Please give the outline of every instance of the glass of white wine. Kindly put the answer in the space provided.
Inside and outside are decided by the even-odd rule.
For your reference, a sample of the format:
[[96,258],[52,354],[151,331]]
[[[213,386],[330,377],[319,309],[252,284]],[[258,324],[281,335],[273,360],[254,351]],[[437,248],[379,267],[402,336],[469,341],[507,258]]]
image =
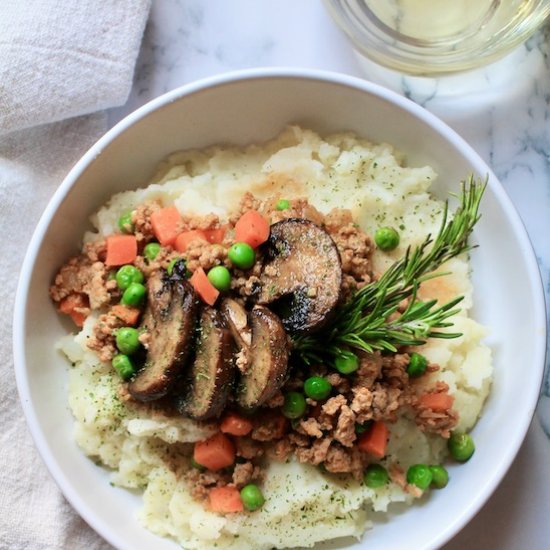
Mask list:
[[415,75],[434,76],[472,69],[496,60],[524,41],[539,28],[550,14],[550,0],[325,0],[325,4],[335,20],[351,39],[359,53],[382,65],[401,72]]

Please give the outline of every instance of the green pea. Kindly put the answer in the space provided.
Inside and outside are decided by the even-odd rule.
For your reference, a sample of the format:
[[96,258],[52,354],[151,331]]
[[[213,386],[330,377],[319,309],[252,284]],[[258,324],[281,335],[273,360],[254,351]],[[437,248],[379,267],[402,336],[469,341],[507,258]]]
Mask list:
[[245,508],[250,511],[254,511],[262,507],[265,502],[265,499],[261,491],[257,485],[253,484],[248,484],[241,489],[240,493],[241,499]]
[[373,423],[373,420],[369,420],[362,424],[356,423],[355,424],[355,433],[360,434],[364,433],[370,429]]
[[448,449],[452,457],[459,462],[465,462],[469,460],[474,453],[475,449],[475,445],[472,438],[469,434],[457,432],[453,432],[448,441]]
[[354,372],[358,369],[359,365],[359,361],[357,356],[353,353],[348,351],[344,351],[339,355],[335,358],[334,363],[335,368],[342,374],[350,374]]
[[146,260],[152,261],[156,258],[161,249],[161,247],[160,243],[156,242],[149,242],[144,248],[144,256],[148,259]]
[[290,203],[288,200],[284,199],[279,199],[276,205],[276,209],[280,211],[282,211],[290,208]]
[[304,391],[306,395],[312,399],[319,400],[324,400],[331,394],[332,386],[329,381],[325,378],[317,376],[314,376],[307,379],[304,383]]
[[215,288],[220,291],[228,291],[231,287],[231,275],[229,271],[226,267],[222,266],[216,266],[209,270],[207,277],[208,279]]
[[130,264],[128,264],[119,268],[116,273],[115,278],[117,282],[117,286],[122,290],[126,290],[130,285],[132,283],[143,283],[144,277],[141,271],[136,267]]
[[132,212],[127,212],[122,214],[118,220],[118,226],[120,230],[124,233],[130,234],[134,232],[134,225],[132,222]]
[[125,305],[136,306],[136,307],[141,305],[146,295],[146,288],[142,283],[132,282],[124,292],[121,301]]
[[131,378],[135,373],[135,369],[133,364],[131,360],[127,355],[123,354],[116,354],[112,360],[112,364],[115,369],[119,375],[123,380],[127,380]]
[[409,363],[406,370],[409,376],[413,378],[418,377],[424,374],[427,368],[428,363],[427,359],[423,355],[413,352],[410,356]]
[[139,334],[138,330],[132,327],[122,327],[116,331],[116,335],[115,339],[118,350],[123,354],[130,355],[135,353],[140,347]]
[[429,466],[422,464],[416,464],[409,467],[407,471],[406,478],[408,483],[417,487],[422,490],[426,490],[431,485],[433,477],[432,473]]
[[432,487],[439,489],[443,488],[447,486],[449,480],[449,476],[447,470],[441,465],[430,465],[429,467],[431,471],[432,475],[432,484],[431,482]]
[[365,485],[370,488],[378,488],[388,483],[389,477],[387,470],[383,466],[379,464],[370,464],[367,468],[365,472],[363,480]]
[[288,392],[284,397],[284,402],[282,408],[282,412],[284,416],[290,419],[296,419],[301,417],[305,412],[307,407],[304,395],[298,392]]
[[241,242],[237,242],[230,247],[228,251],[228,256],[230,260],[237,268],[245,270],[250,268],[254,265],[255,259],[255,252],[253,248],[246,243]]
[[399,245],[400,239],[399,234],[394,228],[390,227],[383,227],[376,230],[374,237],[375,243],[380,250],[389,251],[393,250]]

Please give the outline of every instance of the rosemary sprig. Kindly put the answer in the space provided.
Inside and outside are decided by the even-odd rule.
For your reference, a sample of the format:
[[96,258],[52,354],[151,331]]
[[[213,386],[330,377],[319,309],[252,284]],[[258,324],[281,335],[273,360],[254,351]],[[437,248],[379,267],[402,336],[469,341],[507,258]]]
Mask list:
[[[429,337],[454,338],[461,334],[436,330],[453,326],[449,319],[460,310],[456,306],[463,300],[462,295],[437,308],[435,299],[425,302],[417,301],[417,292],[421,283],[444,274],[434,272],[447,261],[473,248],[467,241],[480,216],[479,207],[487,182],[475,181],[472,175],[467,181],[461,184],[460,204],[451,220],[449,220],[448,201],[445,202],[440,229],[434,240],[429,234],[422,243],[414,248],[409,247],[403,258],[397,261],[378,279],[360,289],[344,304],[340,306],[329,328],[315,334],[294,338],[294,351],[308,364],[314,362],[333,361],[335,357],[348,354],[353,349],[371,352],[378,350],[396,351],[398,347],[423,345]],[[409,301],[407,308],[399,315],[399,305],[404,299]]]

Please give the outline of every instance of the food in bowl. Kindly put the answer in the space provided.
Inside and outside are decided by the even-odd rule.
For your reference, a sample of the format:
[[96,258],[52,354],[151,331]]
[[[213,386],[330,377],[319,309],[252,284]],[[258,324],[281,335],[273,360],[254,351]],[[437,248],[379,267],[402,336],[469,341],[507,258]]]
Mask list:
[[71,363],[69,401],[75,420],[75,438],[86,454],[113,470],[113,484],[143,491],[142,521],[153,533],[174,538],[189,548],[280,548],[309,545],[343,536],[360,537],[370,525],[372,511],[386,511],[393,502],[411,502],[448,482],[444,462],[449,454],[466,461],[474,450],[468,432],[476,422],[491,387],[491,352],[482,342],[486,330],[467,315],[472,303],[466,240],[476,221],[483,186],[472,182],[463,191],[463,201],[453,220],[447,220],[447,207],[428,193],[436,175],[430,167],[408,168],[389,145],[375,145],[348,132],[322,137],[311,131],[292,126],[270,142],[245,148],[221,147],[172,154],[147,188],[116,194],[93,218],[94,231],[85,234],[83,252],[60,269],[50,290],[53,299],[83,330],[63,338],[60,347]]

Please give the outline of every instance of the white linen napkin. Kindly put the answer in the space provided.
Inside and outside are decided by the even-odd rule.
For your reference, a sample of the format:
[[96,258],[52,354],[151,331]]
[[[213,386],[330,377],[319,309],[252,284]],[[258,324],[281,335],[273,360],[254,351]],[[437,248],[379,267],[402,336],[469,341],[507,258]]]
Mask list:
[[97,111],[125,103],[130,90],[135,62],[151,0],[2,0],[0,11],[0,134]]
[[11,345],[11,325],[13,302],[19,269],[28,243],[36,223],[47,202],[72,165],[105,130],[107,118],[101,113],[13,133],[0,138],[0,216],[2,233],[0,288],[0,422],[0,550],[74,550],[79,549],[106,550],[110,547],[83,522],[65,500],[50,477],[35,448],[25,423],[15,384]]
[[105,550],[112,548],[89,528],[64,499],[39,458],[25,424],[16,389],[11,346],[11,322],[18,275],[27,245],[40,215],[52,194],[76,161],[107,130],[107,117],[105,112],[71,118],[125,103],[130,91],[134,68],[151,0],[0,0],[0,226],[1,230],[0,269],[0,550]]

